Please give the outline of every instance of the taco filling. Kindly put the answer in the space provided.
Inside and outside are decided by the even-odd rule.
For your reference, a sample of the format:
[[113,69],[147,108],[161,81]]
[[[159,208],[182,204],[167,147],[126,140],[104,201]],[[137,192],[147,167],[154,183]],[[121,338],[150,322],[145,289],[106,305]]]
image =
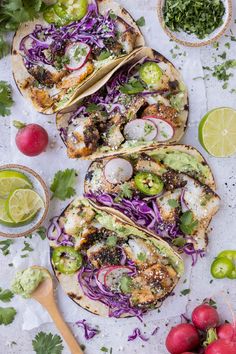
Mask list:
[[148,146],[155,144],[176,141],[181,137],[184,131],[188,114],[188,103],[187,90],[179,74],[172,64],[160,55],[156,54],[154,59],[145,56],[134,64],[122,68],[100,89],[95,93],[87,97],[77,105],[76,109],[66,115],[67,123],[63,124],[63,113],[58,115],[58,125],[62,137],[67,147],[68,157],[73,158],[91,156],[97,158],[96,154],[106,155],[108,153],[112,154],[126,151],[131,148]]
[[[105,308],[106,315],[113,317],[136,316],[140,317],[149,309],[159,306],[166,296],[171,293],[183,271],[183,262],[165,242],[147,235],[134,227],[126,225],[116,218],[91,206],[86,200],[76,199],[59,218],[55,219],[49,229],[48,236],[51,241],[52,253],[52,262],[57,276],[68,293],[74,300],[91,311],[100,314],[99,303]],[[73,292],[69,291],[68,281],[74,281]],[[98,304],[93,304],[94,300]]]
[[[59,2],[45,10],[44,17],[44,21],[35,25],[31,32],[21,39],[18,50],[23,59],[23,64],[29,75],[21,84],[21,89],[27,90],[33,103],[45,110],[52,107],[54,110],[65,106],[66,102],[73,96],[77,88],[99,69],[105,66],[116,59],[130,54],[136,46],[136,40],[139,34],[136,29],[129,24],[123,19],[108,9],[103,13],[99,13],[99,7],[95,1],[80,0],[75,4],[70,6],[68,1]],[[76,11],[76,6],[79,7]]]
[[183,151],[179,151],[170,146],[137,154],[133,154],[119,158],[110,158],[93,162],[88,171],[85,182],[85,196],[99,204],[117,210],[138,226],[153,232],[180,249],[193,256],[195,263],[197,254],[202,255],[207,243],[206,231],[213,216],[219,208],[219,198],[211,188],[203,182],[209,180],[210,170],[203,162],[199,162],[197,158]]

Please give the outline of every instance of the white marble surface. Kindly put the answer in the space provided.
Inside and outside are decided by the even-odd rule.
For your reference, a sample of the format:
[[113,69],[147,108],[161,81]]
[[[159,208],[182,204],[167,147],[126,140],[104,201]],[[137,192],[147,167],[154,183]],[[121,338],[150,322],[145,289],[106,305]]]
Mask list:
[[[195,304],[210,296],[215,296],[221,303],[222,312],[229,316],[228,310],[223,302],[228,300],[236,309],[236,289],[235,282],[230,280],[214,281],[210,284],[211,277],[209,273],[209,267],[215,255],[222,249],[235,248],[236,228],[236,156],[226,159],[218,159],[208,156],[200,147],[197,136],[197,129],[199,121],[206,111],[217,106],[230,106],[236,108],[236,93],[231,94],[229,89],[234,88],[235,79],[233,77],[227,90],[222,90],[222,84],[215,79],[206,80],[193,78],[204,77],[203,66],[211,66],[215,65],[214,55],[218,63],[222,61],[216,56],[226,50],[228,59],[236,59],[236,42],[231,42],[227,37],[223,37],[220,42],[220,47],[218,51],[211,46],[200,49],[190,49],[186,48],[174,49],[175,53],[185,52],[186,56],[178,56],[173,59],[170,50],[175,47],[175,43],[169,41],[159,25],[156,13],[156,0],[123,0],[119,2],[128,9],[135,19],[144,16],[146,20],[146,26],[142,28],[147,44],[168,57],[180,69],[189,88],[191,113],[187,132],[182,142],[191,144],[199,149],[207,159],[214,172],[217,184],[217,190],[222,199],[221,209],[211,224],[210,237],[207,257],[200,262],[192,269],[187,265],[190,274],[185,276],[190,284],[181,285],[176,291],[176,296],[168,299],[170,310],[166,312],[164,307],[159,315],[156,310],[145,317],[145,327],[134,319],[117,320],[100,318],[90,314],[76,305],[64,295],[59,285],[57,291],[59,305],[67,321],[70,322],[75,334],[86,346],[85,353],[92,354],[101,353],[100,347],[114,348],[112,353],[167,354],[163,343],[170,325],[180,320],[179,315],[185,311],[188,313]],[[56,170],[73,167],[79,171],[77,190],[78,194],[82,194],[83,179],[88,163],[81,161],[69,161],[66,156],[64,148],[55,129],[54,116],[44,116],[35,112],[19,93],[12,78],[10,56],[0,60],[0,80],[9,81],[12,85],[15,103],[10,117],[0,118],[0,163],[20,163],[31,167],[41,174],[49,186]],[[17,315],[15,320],[10,326],[0,326],[0,354],[33,353],[31,340],[39,330],[56,332],[54,325],[46,322],[50,320],[40,307],[34,307],[33,302],[18,299],[14,299],[11,304],[17,308]],[[5,257],[0,254],[0,287],[8,287],[16,267],[22,267],[35,263],[49,266],[47,240],[43,241],[36,236],[28,241],[34,249],[29,258],[21,258],[21,250],[24,246],[24,239],[15,240],[10,256]],[[16,130],[10,126],[13,119],[29,122],[37,122],[46,128],[50,136],[50,146],[46,153],[34,158],[28,158],[18,152],[15,146],[14,138]],[[88,342],[84,340],[82,331],[74,326],[73,321],[87,317],[89,324],[99,326],[101,333]],[[127,337],[137,326],[149,335],[156,326],[161,327],[157,335],[152,337],[147,343],[139,340],[132,342],[127,342]],[[49,217],[58,213],[67,204],[52,200]],[[190,294],[183,299],[179,295],[180,289],[191,288]],[[230,50],[225,47],[225,42],[230,42],[231,46]],[[63,354],[70,353],[65,344]],[[232,23],[232,30],[236,32],[236,25]],[[13,262],[14,267],[7,266]],[[9,345],[14,341],[17,345]],[[236,17],[236,3],[234,7]],[[227,299],[222,295],[222,290]],[[0,306],[8,306],[6,303]]]

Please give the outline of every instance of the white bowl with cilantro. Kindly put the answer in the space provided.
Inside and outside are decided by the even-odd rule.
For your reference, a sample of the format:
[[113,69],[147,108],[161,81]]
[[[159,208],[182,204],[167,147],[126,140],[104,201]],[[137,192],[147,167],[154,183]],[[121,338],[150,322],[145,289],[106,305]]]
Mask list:
[[37,229],[38,229],[46,217],[49,205],[49,193],[46,185],[42,178],[34,171],[27,167],[21,165],[11,164],[0,166],[0,236],[11,238],[27,236]]
[[180,0],[158,0],[158,15],[161,25],[168,36],[174,41],[186,46],[197,47],[208,45],[218,40],[227,30],[232,20],[232,0],[199,0],[196,7],[196,0],[191,0],[187,3]]

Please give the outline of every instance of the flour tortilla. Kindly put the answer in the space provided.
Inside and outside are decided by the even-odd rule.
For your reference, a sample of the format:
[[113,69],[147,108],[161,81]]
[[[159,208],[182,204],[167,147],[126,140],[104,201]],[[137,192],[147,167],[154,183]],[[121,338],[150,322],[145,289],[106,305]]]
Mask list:
[[[179,278],[183,275],[184,271],[184,263],[181,257],[164,241],[158,237],[151,236],[146,232],[135,227],[129,225],[123,220],[115,215],[112,214],[108,211],[102,211],[86,199],[82,198],[78,198],[71,203],[83,204],[84,205],[89,206],[97,213],[101,214],[105,214],[112,218],[116,224],[120,224],[123,228],[129,231],[133,236],[139,237],[143,239],[147,239],[153,243],[162,254],[167,254],[171,264],[175,269],[178,275],[175,283],[169,294],[166,295],[162,300],[156,307],[159,307],[167,296],[171,293],[178,282]],[[94,314],[105,317],[108,317],[108,307],[101,303],[102,302],[92,300],[85,296],[82,289],[79,284],[78,279],[78,272],[72,275],[68,275],[62,274],[56,270],[53,264],[52,259],[52,254],[53,250],[56,246],[55,242],[50,241],[50,246],[51,262],[55,274],[62,287],[69,297],[79,305],[83,308]],[[70,204],[61,215],[62,216],[66,210],[71,204]],[[125,317],[130,317],[128,316],[122,316]],[[103,224],[102,226],[106,228]]]
[[[29,22],[23,23],[16,32],[13,40],[12,49],[12,60],[13,76],[17,86],[22,95],[32,103],[37,111],[46,114],[51,114],[68,106],[74,99],[80,95],[91,86],[104,77],[109,73],[112,73],[114,68],[132,55],[132,53],[128,55],[124,55],[109,62],[102,68],[94,70],[93,73],[77,86],[75,90],[68,95],[68,100],[58,107],[54,103],[51,107],[45,108],[42,107],[34,101],[33,101],[31,96],[30,87],[24,88],[24,84],[32,77],[27,70],[24,64],[22,56],[19,50],[20,43],[23,38],[34,30],[36,24],[40,24],[43,26],[50,26],[42,17]],[[144,45],[144,39],[138,27],[133,19],[128,12],[113,0],[99,0],[98,3],[99,13],[104,14],[111,10],[128,24],[134,28],[137,35],[135,46],[136,49]],[[66,90],[62,89],[59,94],[62,98],[65,96]],[[73,73],[66,77],[68,78],[74,73]]]
[[[103,82],[99,82],[74,100],[69,107],[64,109],[57,113],[56,120],[57,127],[59,132],[63,129],[67,129],[71,113],[77,109],[84,98],[90,96],[101,88],[108,80],[113,75],[108,75],[103,80]],[[96,151],[87,157],[83,157],[83,159],[93,160],[111,156],[115,156],[128,153],[131,154],[143,150],[147,149],[151,149],[161,145],[160,143],[147,142],[139,143],[139,144],[135,146],[122,146],[115,150],[111,148],[107,147],[105,151],[103,147],[98,147]],[[172,65],[175,75],[175,79],[184,85],[182,77],[179,71],[164,56],[152,49],[147,47],[144,47],[140,49],[124,62],[120,66],[125,64],[131,65],[137,62],[143,58],[147,57],[151,59],[158,59],[164,62],[169,63]],[[182,111],[179,115],[179,119],[181,123],[180,127],[175,129],[175,133],[172,139],[168,141],[168,144],[173,143],[177,143],[182,137],[187,127],[188,118],[189,114],[189,109],[188,102],[189,104],[187,88],[185,88],[184,99],[186,109]],[[66,142],[61,133],[61,137],[66,146]],[[114,70],[117,71],[118,67]]]

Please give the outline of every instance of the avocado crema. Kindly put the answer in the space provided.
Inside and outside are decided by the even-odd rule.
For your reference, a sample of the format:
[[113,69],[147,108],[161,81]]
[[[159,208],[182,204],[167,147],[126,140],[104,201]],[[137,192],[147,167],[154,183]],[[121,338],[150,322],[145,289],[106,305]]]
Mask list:
[[11,288],[14,294],[16,294],[20,295],[24,298],[29,298],[34,291],[39,285],[48,275],[46,272],[38,268],[34,268],[30,267],[22,271],[17,272],[12,282]]

